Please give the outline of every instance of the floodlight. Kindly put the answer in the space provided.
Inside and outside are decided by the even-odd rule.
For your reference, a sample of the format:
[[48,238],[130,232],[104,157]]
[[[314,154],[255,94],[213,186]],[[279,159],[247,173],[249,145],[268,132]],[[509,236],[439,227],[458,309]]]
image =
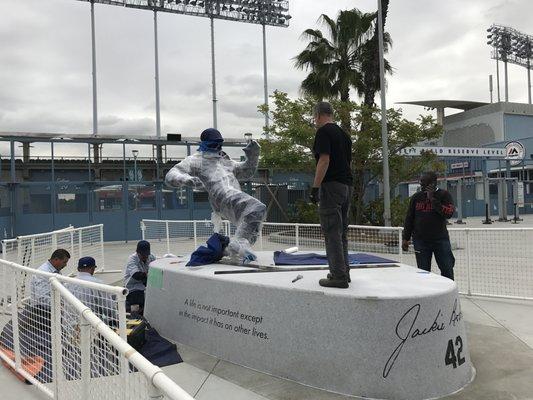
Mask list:
[[531,45],[533,42],[533,37],[518,31],[510,27],[495,24],[487,29],[488,34],[487,37],[487,44],[493,47],[492,58],[510,62],[519,65],[526,67],[530,65],[532,56],[531,51]]
[[[164,12],[206,17],[211,18],[253,23],[264,25],[287,27],[291,17],[288,13],[289,9],[289,4],[288,0],[186,0],[94,0],[94,3],[98,3]],[[91,0],[77,0],[82,1],[91,2]]]

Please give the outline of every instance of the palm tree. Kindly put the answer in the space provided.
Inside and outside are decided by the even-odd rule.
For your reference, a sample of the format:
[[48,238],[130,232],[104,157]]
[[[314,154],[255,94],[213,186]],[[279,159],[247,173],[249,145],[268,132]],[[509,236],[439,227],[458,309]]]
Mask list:
[[[351,10],[339,11],[336,21],[324,14],[319,17],[318,22],[323,24],[327,29],[327,37],[319,29],[307,29],[301,36],[310,41],[303,51],[295,57],[295,66],[299,69],[311,71],[301,84],[301,89],[305,94],[309,94],[319,98],[337,97],[344,102],[350,101],[350,89],[354,89],[361,98],[365,93],[365,82],[369,81],[369,74],[376,70],[364,71],[364,63],[370,65],[372,47],[369,43],[374,38],[376,22],[376,13],[363,13],[355,8]],[[343,128],[349,133],[351,125],[349,116],[345,116],[341,121]],[[386,33],[385,37],[386,49],[390,46],[390,36]],[[390,71],[390,65],[386,62],[386,67]]]
[[[355,88],[358,92],[362,87],[362,79],[360,58],[363,44],[371,38],[371,29],[375,14],[363,13],[357,9],[339,12],[336,21],[323,13],[317,21],[327,28],[329,38],[317,29],[308,29],[302,34],[302,38],[309,40],[308,46],[295,58],[295,67],[311,71],[301,84],[301,89],[305,94],[309,94],[319,98],[338,97],[347,103],[350,99],[349,88]],[[350,126],[349,117],[340,122],[349,132]]]
[[[354,90],[359,97],[363,97],[363,102],[367,107],[363,108],[361,123],[357,132],[351,132],[351,119],[349,114],[340,115],[341,125],[346,132],[356,136],[363,135],[371,128],[367,124],[373,113],[374,99],[376,92],[380,91],[379,66],[377,13],[363,13],[356,8],[346,11],[340,11],[335,21],[324,14],[317,20],[327,28],[327,37],[320,30],[308,29],[302,34],[303,38],[309,40],[307,46],[295,59],[295,67],[304,70],[311,70],[301,85],[301,90],[306,94],[314,96],[320,99],[333,97],[338,98],[343,102],[350,102],[350,89]],[[362,217],[364,188],[367,182],[366,173],[368,166],[357,157],[353,157],[354,183],[354,215],[358,224]],[[384,54],[388,51],[392,43],[389,33],[384,33]],[[387,15],[389,0],[382,0],[383,24]],[[392,69],[389,63],[385,59],[385,71],[391,73]]]

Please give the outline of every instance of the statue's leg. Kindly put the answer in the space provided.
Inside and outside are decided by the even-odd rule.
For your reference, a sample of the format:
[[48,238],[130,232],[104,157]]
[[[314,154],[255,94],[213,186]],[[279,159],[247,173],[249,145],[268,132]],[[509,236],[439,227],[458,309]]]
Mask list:
[[213,211],[211,215],[211,221],[213,225],[213,232],[216,233],[220,233],[222,229],[222,225],[223,221],[222,218],[218,212],[214,211]]
[[251,247],[256,242],[266,211],[266,206],[258,200],[244,193],[243,192],[238,201],[235,223],[236,227],[235,235],[231,239],[228,248],[231,253],[237,254],[246,261],[252,261],[258,259]]
[[266,206],[258,200],[251,196],[239,190],[232,188],[218,188],[211,192],[211,198],[213,209],[218,211],[232,223],[236,227],[235,234],[231,236],[230,242],[226,250],[227,255],[237,260],[255,260],[256,257],[251,248],[257,239],[261,225],[266,213]]
[[255,244],[261,228],[261,225],[265,217],[266,211],[266,207],[262,202],[250,196],[247,200],[247,206],[244,211],[239,222],[238,222],[235,236],[238,237],[246,238],[251,245]]

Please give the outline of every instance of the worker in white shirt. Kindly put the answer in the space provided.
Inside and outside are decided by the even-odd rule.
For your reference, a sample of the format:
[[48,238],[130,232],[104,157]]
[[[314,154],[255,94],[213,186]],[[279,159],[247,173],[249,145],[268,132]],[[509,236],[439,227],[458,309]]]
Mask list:
[[136,252],[129,257],[126,265],[124,277],[124,284],[129,292],[126,299],[126,308],[133,313],[137,312],[141,314],[143,313],[145,298],[145,294],[148,272],[150,263],[155,260],[155,256],[151,254],[150,243],[144,240],[140,240],[137,244]]
[[[101,290],[74,283],[70,283],[65,286],[71,291],[71,293],[75,296],[103,320],[112,325],[117,322],[117,309],[116,302],[111,294]],[[76,278],[83,281],[103,284],[102,281],[94,276],[95,271],[97,268],[95,258],[87,256],[79,259],[78,264],[78,273]]]
[[[31,280],[31,294],[30,292],[31,304],[34,306],[41,306],[50,307],[51,299],[49,278],[44,276],[34,275]],[[52,254],[49,260],[42,264],[37,270],[50,273],[61,273],[60,271],[66,267],[70,257],[70,255],[68,251],[64,249],[56,249]]]
[[[48,276],[42,276],[34,274],[30,282],[30,299],[29,304],[26,304],[18,314],[18,321],[20,350],[22,357],[31,356],[38,356],[48,360],[51,356],[51,290]],[[69,251],[62,249],[57,249],[52,254],[49,260],[42,265],[36,270],[53,274],[60,274],[60,271],[66,267],[70,257]]]

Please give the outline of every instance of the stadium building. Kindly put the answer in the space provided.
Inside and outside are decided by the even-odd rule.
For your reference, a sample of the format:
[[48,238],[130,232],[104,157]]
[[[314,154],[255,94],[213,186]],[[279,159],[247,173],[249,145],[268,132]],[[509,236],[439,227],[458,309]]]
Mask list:
[[[487,103],[467,101],[440,100],[406,102],[401,104],[417,105],[430,109],[435,109],[437,113],[437,122],[443,125],[444,134],[437,140],[420,144],[420,146],[432,148],[446,165],[441,181],[441,186],[447,188],[460,206],[463,217],[485,215],[485,204],[488,203],[490,214],[505,220],[506,215],[513,216],[515,212],[515,204],[519,214],[524,213],[533,213],[533,105],[507,102]],[[502,156],[483,157],[475,150],[480,148],[495,149],[504,149]],[[416,190],[417,182],[404,182],[399,189],[402,196],[406,196]],[[449,115],[444,112],[449,109],[461,109],[461,112]],[[485,193],[488,187],[487,199]]]

